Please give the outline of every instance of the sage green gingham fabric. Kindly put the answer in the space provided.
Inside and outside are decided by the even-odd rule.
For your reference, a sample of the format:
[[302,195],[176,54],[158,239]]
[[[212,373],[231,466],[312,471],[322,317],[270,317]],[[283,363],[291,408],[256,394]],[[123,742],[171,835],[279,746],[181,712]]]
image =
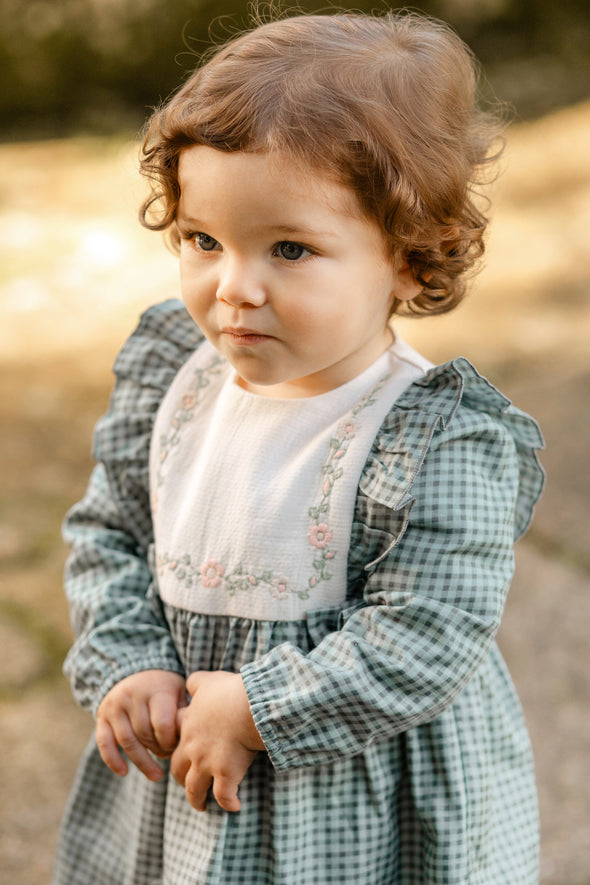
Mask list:
[[224,813],[211,797],[206,814],[196,813],[167,771],[159,784],[148,783],[134,768],[122,781],[105,768],[91,739],[79,769],[62,825],[53,885],[280,885],[339,883],[354,885],[534,885],[538,880],[538,826],[534,777],[530,747],[518,700],[494,639],[513,569],[513,543],[526,529],[544,480],[534,450],[543,444],[537,427],[461,358],[431,371],[395,401],[377,436],[359,482],[349,557],[347,599],[341,608],[310,612],[303,622],[275,622],[197,615],[162,604],[154,580],[148,473],[149,444],[156,411],[171,381],[202,338],[180,303],[172,300],[149,310],[115,362],[117,383],[108,412],[96,428],[94,450],[98,462],[85,497],[67,516],[64,536],[73,545],[65,577],[76,640],[64,666],[79,704],[93,712],[114,683],[139,670],[159,668],[185,673],[199,668],[241,671],[255,720],[269,753],[259,753],[240,788],[242,812]]

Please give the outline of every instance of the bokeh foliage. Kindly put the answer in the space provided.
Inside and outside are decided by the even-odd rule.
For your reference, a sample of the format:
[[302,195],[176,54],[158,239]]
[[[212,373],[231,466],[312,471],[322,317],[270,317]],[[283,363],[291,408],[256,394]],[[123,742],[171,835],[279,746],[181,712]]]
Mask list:
[[[67,134],[78,130],[103,133],[138,128],[150,107],[170,93],[195,65],[196,56],[214,40],[219,41],[248,22],[249,6],[246,0],[0,0],[0,130],[4,139]],[[449,21],[476,51],[497,94],[513,103],[521,116],[530,116],[590,95],[590,2],[584,0],[453,0],[423,0],[414,7]],[[394,8],[384,0],[361,0],[341,6],[367,11]],[[300,8],[307,11],[325,9],[327,3],[302,0]]]

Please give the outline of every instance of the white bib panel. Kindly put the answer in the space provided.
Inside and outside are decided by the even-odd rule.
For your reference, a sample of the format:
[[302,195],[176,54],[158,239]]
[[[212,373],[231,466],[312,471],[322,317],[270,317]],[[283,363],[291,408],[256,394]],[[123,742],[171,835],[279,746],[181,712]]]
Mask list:
[[300,620],[308,610],[339,605],[345,599],[348,547],[359,478],[377,431],[397,396],[432,365],[398,339],[391,348],[361,375],[325,394],[303,399],[276,399],[252,394],[238,386],[234,369],[206,340],[181,369],[163,400],[155,422],[151,454],[151,484],[159,590],[164,601],[193,612],[267,620]]

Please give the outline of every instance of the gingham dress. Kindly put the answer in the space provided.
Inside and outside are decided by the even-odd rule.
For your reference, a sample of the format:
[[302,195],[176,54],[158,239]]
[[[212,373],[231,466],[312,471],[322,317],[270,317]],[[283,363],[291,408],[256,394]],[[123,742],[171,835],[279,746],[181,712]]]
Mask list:
[[72,547],[65,580],[76,639],[65,666],[78,702],[93,712],[116,681],[141,670],[157,668],[184,673],[199,669],[225,669],[242,673],[255,722],[268,751],[257,755],[240,788],[242,811],[228,815],[210,798],[206,814],[196,813],[169,773],[155,785],[134,769],[122,780],[105,768],[91,739],[81,763],[63,820],[53,885],[324,885],[534,885],[538,880],[538,823],[531,751],[519,704],[494,639],[513,569],[513,543],[526,529],[544,480],[534,450],[543,444],[536,423],[514,407],[462,358],[431,370],[396,399],[376,436],[359,481],[348,560],[347,597],[341,606],[309,611],[301,621],[275,621],[196,614],[161,602],[156,585],[149,494],[149,450],[154,417],[171,381],[203,338],[179,302],[172,301],[148,310],[116,361],[117,383],[108,412],[94,433],[97,462],[86,496],[67,516],[65,534]]

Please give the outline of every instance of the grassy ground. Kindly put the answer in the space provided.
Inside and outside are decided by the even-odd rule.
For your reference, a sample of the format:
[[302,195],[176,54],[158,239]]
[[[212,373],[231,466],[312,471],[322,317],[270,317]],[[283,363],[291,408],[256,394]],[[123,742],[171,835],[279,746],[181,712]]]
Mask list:
[[[92,426],[108,400],[110,363],[140,309],[157,300],[177,295],[176,265],[156,235],[143,231],[134,220],[141,190],[134,173],[136,146],[112,138],[0,146],[0,426],[0,709],[4,756],[0,764],[0,778],[13,800],[0,811],[0,885],[47,882],[56,827],[79,751],[92,725],[72,706],[59,670],[71,636],[60,583],[64,554],[59,538],[59,523],[66,508],[82,493],[91,463],[89,451]],[[543,417],[549,446],[544,460],[550,471],[547,493],[528,543],[586,579],[590,569],[587,539],[590,493],[587,459],[588,434],[580,433],[587,411],[589,381],[588,334],[590,327],[590,170],[586,154],[590,138],[590,103],[511,130],[504,164],[507,169],[495,188],[496,211],[485,268],[465,305],[446,318],[400,323],[402,334],[436,362],[463,352],[522,406]],[[584,834],[588,800],[572,795],[581,773],[574,768],[557,786],[546,787],[545,807],[555,806],[545,824],[547,843],[543,880],[546,885],[589,885],[590,845],[580,845],[588,862],[568,866],[572,851],[564,846],[568,810],[575,818],[568,831]],[[527,662],[519,651],[518,626],[536,603],[521,590],[505,639],[519,672],[526,673]],[[529,695],[540,721],[551,721],[552,711],[538,695]],[[580,705],[588,689],[587,681],[576,688]],[[576,653],[590,655],[582,645]]]

